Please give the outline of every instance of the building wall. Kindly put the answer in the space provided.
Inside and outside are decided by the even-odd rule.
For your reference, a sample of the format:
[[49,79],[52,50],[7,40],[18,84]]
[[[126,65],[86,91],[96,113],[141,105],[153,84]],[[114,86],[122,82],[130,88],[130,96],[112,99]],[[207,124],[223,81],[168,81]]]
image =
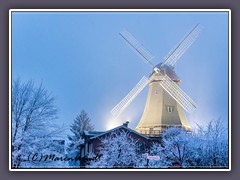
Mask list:
[[[103,139],[109,136],[113,131],[109,131],[109,132],[104,134],[100,136],[94,137],[84,136],[85,141],[83,145],[81,147],[82,152],[81,157],[86,162],[82,162],[82,164],[85,164],[89,157],[91,158],[91,156],[89,156],[92,152],[95,156],[99,156],[100,155],[99,148],[101,145],[101,139]],[[136,133],[132,130],[128,128],[121,127],[118,129],[115,130],[118,131],[124,131],[129,133],[131,137],[140,143],[140,152],[138,153],[146,153],[146,151],[148,151],[150,147],[153,142],[161,142],[160,138],[150,139],[152,138],[145,137],[140,135]]]
[[162,87],[159,83],[161,82],[159,81],[154,81],[149,84],[149,90],[145,107],[143,114],[136,128],[136,132],[137,131],[140,133],[145,134],[151,136],[151,132],[153,132],[153,136],[154,136],[167,128],[172,127],[185,127],[186,129],[190,129],[190,126],[186,117],[183,109]]

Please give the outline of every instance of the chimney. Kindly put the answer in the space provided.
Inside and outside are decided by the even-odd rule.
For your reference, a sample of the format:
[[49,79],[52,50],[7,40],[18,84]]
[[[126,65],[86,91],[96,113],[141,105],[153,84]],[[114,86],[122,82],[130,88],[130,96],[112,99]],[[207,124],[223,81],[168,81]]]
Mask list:
[[126,121],[126,122],[122,124],[126,127],[128,127],[129,121]]

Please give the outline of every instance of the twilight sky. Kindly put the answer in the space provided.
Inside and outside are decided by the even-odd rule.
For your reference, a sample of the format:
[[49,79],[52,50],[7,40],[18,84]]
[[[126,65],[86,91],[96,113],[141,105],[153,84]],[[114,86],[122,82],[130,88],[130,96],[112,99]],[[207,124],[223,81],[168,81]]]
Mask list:
[[32,79],[38,85],[41,81],[46,89],[54,94],[56,98],[56,104],[59,109],[59,124],[71,124],[76,115],[83,109],[87,111],[95,126],[95,130],[105,130],[119,125],[128,120],[130,128],[135,128],[142,114],[147,96],[148,87],[138,96],[117,120],[113,121],[109,111],[133,88],[142,77],[150,74],[151,68],[128,47],[118,33],[125,28],[135,36],[155,57],[152,61],[155,65],[163,60],[165,56],[197,23],[201,24],[204,28],[199,38],[177,63],[175,71],[182,81],[181,87],[197,104],[197,110],[192,114],[186,114],[190,123],[194,127],[196,123],[204,125],[209,121],[221,117],[227,126],[228,118],[228,12],[223,12],[13,12],[12,21],[12,73],[13,79],[19,77],[24,81]]

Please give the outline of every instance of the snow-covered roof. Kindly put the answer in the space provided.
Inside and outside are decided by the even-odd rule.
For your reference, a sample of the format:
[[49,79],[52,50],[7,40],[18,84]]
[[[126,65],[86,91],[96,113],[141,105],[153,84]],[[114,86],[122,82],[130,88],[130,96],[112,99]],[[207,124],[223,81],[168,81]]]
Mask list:
[[105,132],[95,131],[88,131],[84,130],[84,134],[90,136],[95,136],[103,133]]
[[138,135],[146,139],[150,139],[149,138],[141,134],[136,131],[133,130],[129,128],[124,125],[120,125],[122,126],[119,126],[109,130],[97,135],[90,138],[90,139],[94,139],[106,134],[110,133],[110,132],[118,129],[123,128],[128,131]]

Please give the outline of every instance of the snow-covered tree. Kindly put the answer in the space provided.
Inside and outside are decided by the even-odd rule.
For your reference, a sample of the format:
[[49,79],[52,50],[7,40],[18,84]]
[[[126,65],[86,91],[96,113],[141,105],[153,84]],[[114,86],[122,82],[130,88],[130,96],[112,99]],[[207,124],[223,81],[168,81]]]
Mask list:
[[101,144],[99,148],[99,154],[101,154],[99,159],[90,162],[88,166],[86,167],[91,168],[130,168],[137,167],[142,157],[137,153],[139,149],[139,144],[137,140],[134,140],[128,132],[116,130],[112,132],[109,135],[104,138],[101,139]]
[[33,81],[29,81],[23,84],[18,78],[17,80],[13,81],[12,88],[12,168],[19,168],[39,164],[32,161],[26,161],[30,156],[31,153],[39,152],[43,153],[48,150],[48,145],[55,137],[61,133],[63,129],[56,126],[54,121],[57,117],[57,110],[55,106],[55,98],[41,85],[38,87],[34,86]]
[[151,147],[150,154],[153,155],[158,155],[161,159],[158,161],[149,161],[148,166],[154,168],[170,168],[175,166],[183,168],[228,168],[228,140],[227,129],[223,127],[223,126],[220,120],[214,120],[209,122],[209,123],[206,127],[198,126],[198,129],[194,132],[188,132],[182,129],[176,128],[171,128],[163,132],[162,136],[163,144],[155,144]]
[[150,151],[150,153],[154,155],[158,155],[161,159],[158,161],[149,161],[149,165],[150,167],[163,168],[174,167],[172,166],[184,167],[188,166],[189,156],[192,152],[190,145],[189,140],[191,136],[190,133],[182,129],[178,128],[171,128],[167,130],[162,134],[162,139],[163,143],[161,144],[155,143],[152,147]]
[[[68,138],[70,142],[68,146],[68,155],[75,158],[76,157],[80,154],[80,144],[84,143],[83,142],[82,135],[84,131],[92,131],[94,130],[94,126],[91,124],[91,120],[88,116],[87,112],[83,110],[82,110],[80,114],[75,117],[74,121],[70,127],[70,129],[73,134],[72,136],[68,136]],[[80,161],[70,161],[69,164],[70,166],[75,167],[80,167]]]
[[219,119],[215,120],[210,121],[206,127],[199,126],[198,130],[195,134],[195,147],[198,160],[197,166],[201,167],[212,168],[227,168],[228,166],[228,148],[229,150],[228,143],[228,139],[227,128],[224,127],[222,121]]

